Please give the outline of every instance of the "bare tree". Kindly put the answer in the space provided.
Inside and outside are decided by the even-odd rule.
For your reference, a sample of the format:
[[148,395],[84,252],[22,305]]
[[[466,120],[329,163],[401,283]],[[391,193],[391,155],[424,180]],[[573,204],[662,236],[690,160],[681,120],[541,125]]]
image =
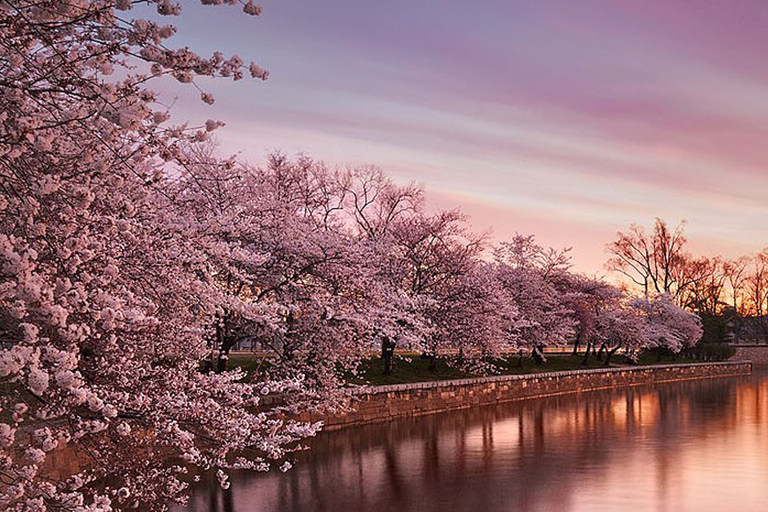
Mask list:
[[748,268],[751,262],[751,258],[745,256],[735,260],[725,261],[723,267],[730,293],[731,305],[739,316],[745,316],[747,312],[747,295],[748,293],[747,286],[749,275]]
[[687,240],[684,234],[684,221],[672,230],[663,219],[655,218],[652,234],[648,234],[642,226],[633,223],[627,232],[618,232],[616,240],[607,245],[607,250],[612,256],[607,264],[608,268],[625,276],[642,289],[647,297],[651,292],[660,293],[668,293],[676,298],[681,290],[681,280],[686,257],[684,249]]
[[679,305],[702,315],[713,316],[719,315],[722,311],[723,307],[729,305],[726,301],[726,285],[728,277],[726,273],[724,260],[719,257],[708,257],[694,258],[686,255],[682,259],[678,268],[677,285],[677,301]]
[[759,329],[764,339],[768,339],[768,248],[766,248],[752,260],[753,263],[750,275],[747,279],[747,290],[750,306],[749,311],[751,315],[755,317]]

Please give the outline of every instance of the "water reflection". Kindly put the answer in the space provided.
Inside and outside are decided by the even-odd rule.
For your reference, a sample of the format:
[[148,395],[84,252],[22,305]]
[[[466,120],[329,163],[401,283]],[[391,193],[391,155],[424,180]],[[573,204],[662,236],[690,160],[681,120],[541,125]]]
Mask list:
[[768,501],[768,381],[764,377],[709,380],[555,398],[458,412],[326,434],[314,441],[311,451],[301,455],[298,466],[286,474],[235,474],[231,490],[223,491],[213,482],[207,482],[195,491],[188,507],[192,512],[312,511],[379,511],[383,512],[434,511],[677,511],[764,510]]

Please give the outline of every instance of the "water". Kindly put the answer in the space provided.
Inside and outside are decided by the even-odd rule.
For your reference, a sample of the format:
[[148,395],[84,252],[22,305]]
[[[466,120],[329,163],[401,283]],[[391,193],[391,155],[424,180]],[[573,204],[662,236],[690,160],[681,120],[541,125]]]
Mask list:
[[212,481],[194,490],[188,509],[193,512],[275,512],[279,511],[376,512],[611,511],[697,512],[714,511],[768,511],[768,374],[749,378],[732,378],[687,382],[529,401],[418,418],[324,434],[312,443],[312,450],[299,456],[297,467],[285,474],[277,472],[261,475],[247,473],[234,475],[231,490],[223,491]]

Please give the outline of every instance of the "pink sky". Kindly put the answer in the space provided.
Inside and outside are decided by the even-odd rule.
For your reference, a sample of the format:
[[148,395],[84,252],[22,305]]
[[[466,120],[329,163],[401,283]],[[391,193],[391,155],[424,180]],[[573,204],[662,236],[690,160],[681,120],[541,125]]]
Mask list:
[[686,218],[693,250],[732,257],[768,246],[768,3],[764,0],[480,0],[476,2],[399,0],[389,2],[272,0],[263,2],[264,13],[257,19],[185,1],[178,42],[205,52],[220,49],[258,62],[272,72],[267,83],[202,81],[199,86],[216,94],[216,105],[207,107],[176,86],[163,90],[166,101],[174,101],[175,119],[224,119],[228,126],[217,134],[223,149],[258,163],[268,151],[303,152],[338,165],[376,164],[400,181],[415,180],[425,185],[432,205],[463,208],[477,230],[492,229],[495,240],[510,238],[515,232],[536,234],[542,243],[573,247],[577,269],[592,272],[602,270],[605,244],[632,222],[649,225],[656,215],[674,223]]

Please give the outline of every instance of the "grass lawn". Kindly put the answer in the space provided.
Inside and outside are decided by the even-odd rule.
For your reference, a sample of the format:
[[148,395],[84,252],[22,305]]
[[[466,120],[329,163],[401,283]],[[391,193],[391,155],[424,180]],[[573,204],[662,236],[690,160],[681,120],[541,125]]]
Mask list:
[[[361,374],[362,379],[356,382],[376,385],[382,385],[478,377],[479,375],[467,373],[450,365],[446,360],[438,359],[436,371],[429,371],[429,361],[416,355],[408,357],[396,356],[394,364],[394,372],[390,375],[383,375],[383,361],[376,357],[363,362]],[[547,355],[547,363],[537,367],[530,357],[523,358],[521,365],[518,356],[513,356],[508,359],[501,359],[493,361],[497,369],[496,374],[504,375],[509,374],[523,374],[607,367],[604,363],[591,358],[588,365],[582,365],[583,356],[573,356],[569,354]],[[611,361],[611,366],[622,366],[632,364],[625,356],[614,356]]]
[[[477,377],[481,375],[469,373],[451,364],[445,359],[438,359],[436,370],[429,371],[429,361],[413,354],[395,356],[393,374],[383,375],[383,362],[379,357],[373,357],[364,361],[357,376],[350,376],[349,381],[355,384],[384,385]],[[599,368],[605,368],[605,364],[591,357],[588,365],[581,364],[584,357],[567,354],[547,354],[547,363],[537,367],[531,358],[524,357],[521,364],[516,354],[508,359],[501,359],[494,361],[497,370],[496,374],[521,374]],[[257,355],[246,353],[230,354],[229,368],[240,367],[251,375],[268,366],[270,362]],[[654,353],[641,356],[640,364],[653,364],[689,361],[673,361],[668,356],[659,361]],[[628,366],[632,364],[624,355],[614,355],[610,366]]]
[[266,370],[270,364],[267,358],[250,353],[238,353],[234,354],[230,354],[228,366],[230,370],[239,367],[251,376],[261,370]]

